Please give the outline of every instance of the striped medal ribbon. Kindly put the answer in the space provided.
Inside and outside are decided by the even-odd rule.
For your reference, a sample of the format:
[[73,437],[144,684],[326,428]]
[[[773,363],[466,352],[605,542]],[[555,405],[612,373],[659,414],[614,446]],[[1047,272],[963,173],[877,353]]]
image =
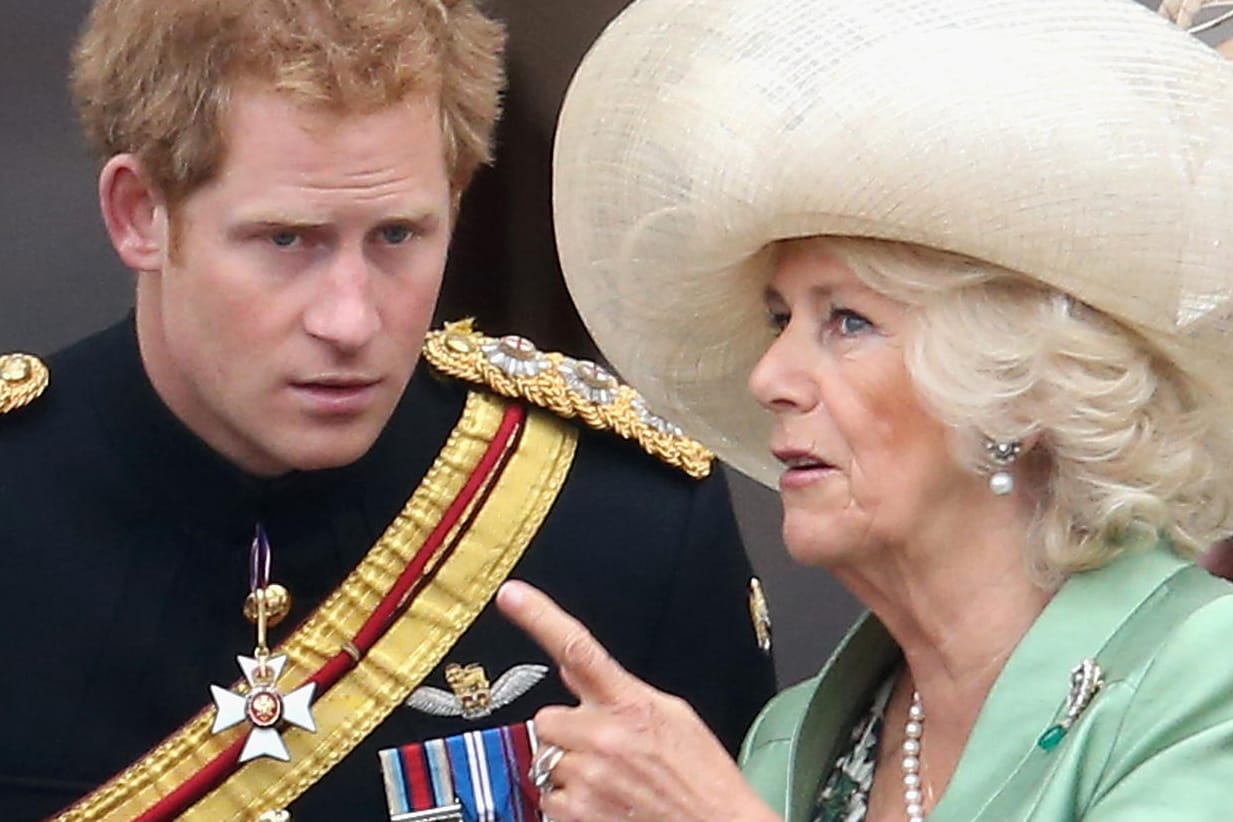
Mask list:
[[532,721],[471,732],[383,750],[379,752],[391,822],[538,822],[542,819],[538,806],[539,793],[531,784],[528,772],[538,745]]

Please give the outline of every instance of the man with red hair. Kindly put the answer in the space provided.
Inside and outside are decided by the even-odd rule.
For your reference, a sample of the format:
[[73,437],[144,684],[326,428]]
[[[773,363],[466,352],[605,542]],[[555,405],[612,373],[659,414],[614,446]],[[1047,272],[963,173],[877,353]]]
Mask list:
[[100,160],[99,201],[110,240],[137,283],[134,315],[44,361],[24,353],[0,357],[0,507],[5,520],[0,622],[15,668],[0,684],[0,818],[89,819],[367,819],[422,810],[439,819],[534,812],[524,776],[534,738],[524,720],[568,693],[544,654],[487,606],[507,576],[532,579],[585,616],[633,670],[684,697],[734,746],[772,687],[770,661],[753,632],[747,603],[750,575],[721,477],[709,477],[711,456],[596,365],[541,351],[521,337],[487,338],[464,323],[427,333],[461,197],[477,167],[488,161],[502,82],[503,29],[468,0],[96,0],[73,58],[73,85],[80,118]]

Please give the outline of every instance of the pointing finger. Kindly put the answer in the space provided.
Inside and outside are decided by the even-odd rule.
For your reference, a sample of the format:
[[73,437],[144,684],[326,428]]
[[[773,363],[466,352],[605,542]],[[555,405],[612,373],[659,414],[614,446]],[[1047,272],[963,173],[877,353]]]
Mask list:
[[524,582],[510,581],[501,586],[496,599],[499,609],[513,622],[529,634],[554,660],[560,668],[563,681],[581,700],[605,703],[615,702],[638,681],[622,668],[580,622],[562,609],[549,596]]

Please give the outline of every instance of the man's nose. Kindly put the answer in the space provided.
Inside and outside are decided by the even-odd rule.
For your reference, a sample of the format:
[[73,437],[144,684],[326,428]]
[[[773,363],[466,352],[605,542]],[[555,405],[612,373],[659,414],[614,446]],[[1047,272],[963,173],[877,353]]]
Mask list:
[[344,350],[353,351],[362,348],[374,338],[380,327],[380,316],[373,287],[373,273],[362,251],[342,249],[331,262],[329,268],[324,272],[320,286],[304,317],[305,330],[312,336]]

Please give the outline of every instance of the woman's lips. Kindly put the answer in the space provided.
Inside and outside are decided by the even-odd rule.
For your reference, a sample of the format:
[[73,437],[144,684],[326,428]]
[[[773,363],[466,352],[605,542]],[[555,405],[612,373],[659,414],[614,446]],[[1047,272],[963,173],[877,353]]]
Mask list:
[[810,452],[790,449],[772,451],[773,455],[786,467],[780,477],[780,489],[801,488],[822,480],[836,471],[835,466]]

